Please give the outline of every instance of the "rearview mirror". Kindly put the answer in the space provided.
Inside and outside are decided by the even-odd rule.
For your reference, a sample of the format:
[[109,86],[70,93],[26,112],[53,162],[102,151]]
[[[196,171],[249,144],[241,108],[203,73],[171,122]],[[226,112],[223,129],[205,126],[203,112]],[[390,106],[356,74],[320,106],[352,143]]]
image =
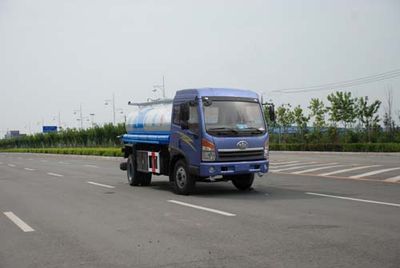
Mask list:
[[276,118],[276,116],[274,106],[275,105],[271,104],[268,109],[269,109],[268,112],[269,110],[269,115],[270,121],[275,122]]

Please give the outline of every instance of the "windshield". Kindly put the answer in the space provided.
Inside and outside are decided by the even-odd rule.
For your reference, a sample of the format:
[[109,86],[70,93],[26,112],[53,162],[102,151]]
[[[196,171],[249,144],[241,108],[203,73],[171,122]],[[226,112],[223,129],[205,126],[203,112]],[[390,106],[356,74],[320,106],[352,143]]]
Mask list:
[[206,131],[212,135],[223,136],[230,135],[234,136],[241,135],[259,135],[265,133],[265,125],[262,113],[259,104],[255,102],[237,101],[213,101],[203,105],[203,109],[205,120]]

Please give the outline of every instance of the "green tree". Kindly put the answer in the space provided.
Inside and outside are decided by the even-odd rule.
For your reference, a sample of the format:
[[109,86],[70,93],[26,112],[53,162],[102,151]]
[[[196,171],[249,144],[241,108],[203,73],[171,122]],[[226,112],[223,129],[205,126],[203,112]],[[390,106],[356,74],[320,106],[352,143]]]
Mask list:
[[303,109],[299,106],[296,106],[293,111],[293,119],[296,124],[301,138],[303,143],[304,141],[305,136],[304,135],[307,129],[307,125],[310,119],[310,117],[309,116],[305,116],[304,113]]
[[314,134],[317,138],[318,142],[320,142],[321,134],[321,129],[326,126],[325,119],[325,115],[327,111],[327,109],[324,104],[323,101],[317,98],[312,98],[308,107],[310,110],[310,117],[314,120],[313,124],[314,130]]
[[357,98],[352,98],[351,92],[339,92],[341,91],[330,94],[327,98],[330,103],[330,107],[328,107],[329,110],[330,120],[335,123],[335,126],[339,121],[343,125],[346,131],[348,126],[354,123],[357,116]]
[[380,107],[381,103],[381,101],[377,100],[372,103],[369,106],[368,101],[368,97],[362,97],[358,99],[357,112],[357,116],[361,123],[367,134],[367,141],[370,142],[371,140],[371,131],[375,125],[376,126],[379,123],[380,119],[379,120],[379,115],[376,114]]
[[283,104],[277,108],[276,113],[276,121],[280,129],[280,131],[283,127],[284,138],[285,142],[287,139],[287,133],[288,127],[292,126],[294,123],[294,115],[292,110],[291,109],[291,105],[289,104]]

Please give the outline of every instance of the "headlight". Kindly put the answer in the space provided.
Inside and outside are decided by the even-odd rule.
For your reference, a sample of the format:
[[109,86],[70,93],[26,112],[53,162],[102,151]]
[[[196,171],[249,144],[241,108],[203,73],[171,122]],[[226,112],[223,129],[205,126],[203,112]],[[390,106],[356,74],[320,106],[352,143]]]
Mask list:
[[202,139],[202,161],[215,161],[216,159],[215,147],[214,143],[211,142],[205,139]]
[[268,160],[269,160],[269,140],[268,138],[265,142],[264,147],[264,158]]

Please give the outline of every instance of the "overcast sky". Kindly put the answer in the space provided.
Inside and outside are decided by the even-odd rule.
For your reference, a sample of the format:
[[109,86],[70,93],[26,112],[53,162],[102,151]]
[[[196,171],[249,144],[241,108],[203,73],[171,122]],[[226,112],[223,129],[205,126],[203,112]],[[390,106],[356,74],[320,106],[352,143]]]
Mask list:
[[[172,97],[177,89],[209,86],[252,89],[258,92],[268,92],[275,89],[310,86],[358,78],[394,70],[400,68],[400,1],[371,0],[269,1],[232,1],[202,1],[98,0],[61,0],[0,0],[0,138],[9,130],[18,129],[25,133],[39,131],[43,121],[45,125],[57,125],[60,112],[62,125],[69,127],[78,127],[77,116],[72,113],[82,105],[84,117],[94,112],[94,121],[101,124],[112,120],[112,110],[103,103],[115,93],[116,107],[129,112],[128,100],[141,101],[157,95],[151,91],[154,84],[160,84],[164,74],[168,96]],[[344,89],[351,91],[357,96],[384,99],[386,86],[392,87],[395,99],[395,110],[400,109],[400,77]],[[289,103],[306,107],[311,97],[325,98],[329,91],[293,94],[269,93],[270,97],[278,104]],[[123,121],[123,116],[117,116],[117,121]]]

